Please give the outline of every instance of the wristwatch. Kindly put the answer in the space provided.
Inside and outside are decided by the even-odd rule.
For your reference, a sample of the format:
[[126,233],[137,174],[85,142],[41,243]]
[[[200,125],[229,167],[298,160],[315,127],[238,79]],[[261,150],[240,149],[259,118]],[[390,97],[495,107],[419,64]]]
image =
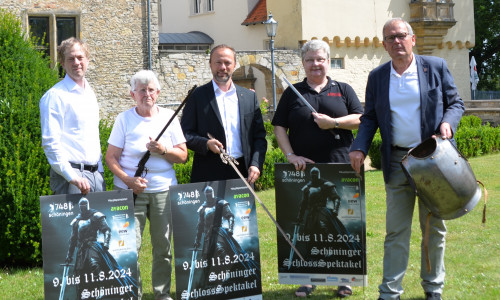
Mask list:
[[338,128],[340,124],[339,123],[337,119],[334,119],[335,124],[335,128]]

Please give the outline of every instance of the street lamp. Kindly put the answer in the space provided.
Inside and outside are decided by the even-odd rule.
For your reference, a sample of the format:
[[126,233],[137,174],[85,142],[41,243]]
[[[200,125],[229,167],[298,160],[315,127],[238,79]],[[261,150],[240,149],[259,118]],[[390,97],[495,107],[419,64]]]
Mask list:
[[278,25],[277,21],[273,19],[272,13],[270,11],[268,18],[268,20],[264,23],[266,27],[267,35],[270,39],[271,56],[272,72],[272,78],[273,100],[273,109],[274,111],[273,114],[276,110],[276,91],[275,74],[274,53],[274,38],[276,35]]

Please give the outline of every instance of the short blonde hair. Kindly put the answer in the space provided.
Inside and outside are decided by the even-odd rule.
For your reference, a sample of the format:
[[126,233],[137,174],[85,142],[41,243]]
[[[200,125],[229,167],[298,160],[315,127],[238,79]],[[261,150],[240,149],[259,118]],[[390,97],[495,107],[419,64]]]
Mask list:
[[74,44],[79,44],[84,52],[87,59],[88,59],[90,54],[87,45],[82,41],[81,40],[74,37],[71,37],[61,42],[57,49],[59,63],[62,64],[60,65],[64,64],[65,58],[65,53],[67,49],[71,48]]

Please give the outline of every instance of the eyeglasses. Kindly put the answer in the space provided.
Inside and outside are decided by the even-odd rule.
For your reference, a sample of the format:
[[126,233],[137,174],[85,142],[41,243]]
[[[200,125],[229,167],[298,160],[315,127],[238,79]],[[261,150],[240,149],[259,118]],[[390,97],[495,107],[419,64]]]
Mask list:
[[157,91],[157,89],[150,88],[148,89],[143,88],[145,89],[135,90],[135,91],[143,95],[146,95],[146,93],[153,94],[155,94]]
[[308,58],[304,60],[306,64],[312,64],[316,62],[319,64],[323,64],[326,60],[326,58],[318,57],[320,58]]
[[406,39],[406,37],[410,35],[409,33],[406,32],[400,33],[393,35],[385,36],[383,40],[389,43],[393,43],[396,39],[396,38],[400,40],[401,41],[405,39]]

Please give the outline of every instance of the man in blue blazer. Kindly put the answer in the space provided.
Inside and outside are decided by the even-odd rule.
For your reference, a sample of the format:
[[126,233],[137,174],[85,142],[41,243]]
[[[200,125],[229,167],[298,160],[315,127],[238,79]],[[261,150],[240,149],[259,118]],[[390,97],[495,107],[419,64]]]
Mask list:
[[[383,45],[392,60],[374,69],[368,77],[365,100],[365,108],[357,136],[351,147],[350,154],[351,163],[355,171],[359,172],[366,156],[374,135],[379,127],[382,139],[382,167],[386,191],[386,235],[384,245],[383,278],[382,283],[379,287],[380,299],[398,299],[403,292],[402,281],[408,264],[412,217],[416,198],[414,190],[410,185],[400,165],[402,159],[409,149],[419,144],[424,140],[434,135],[440,135],[444,139],[452,139],[464,110],[464,104],[458,93],[452,77],[443,58],[415,55],[412,50],[415,45],[415,36],[410,25],[399,17],[386,22],[383,29],[384,38]],[[429,256],[431,264],[431,272],[426,271],[424,262],[421,266],[422,285],[427,299],[441,299],[445,276],[444,257],[446,228],[443,220],[431,217],[430,221]],[[419,217],[421,228],[424,229],[427,209],[419,202]],[[423,248],[421,254],[424,258]]]
[[[213,76],[212,81],[196,89],[186,104],[181,119],[181,125],[187,141],[187,147],[195,152],[194,157],[191,176],[191,182],[197,182],[223,180],[239,178],[237,174],[230,166],[223,163],[219,155],[221,147],[239,161],[238,168],[252,185],[260,176],[264,162],[267,148],[266,134],[261,113],[255,92],[236,85],[232,80],[232,75],[236,66],[236,54],[234,49],[226,45],[218,45],[211,50],[209,63]],[[214,138],[209,138],[209,134]]]

